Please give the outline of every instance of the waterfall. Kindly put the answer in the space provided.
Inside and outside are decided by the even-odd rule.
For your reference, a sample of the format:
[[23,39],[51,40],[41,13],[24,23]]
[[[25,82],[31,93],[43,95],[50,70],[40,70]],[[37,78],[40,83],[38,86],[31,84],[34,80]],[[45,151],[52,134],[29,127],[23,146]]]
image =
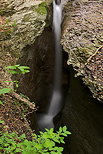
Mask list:
[[[61,27],[62,11],[62,3],[61,5],[60,0],[56,0],[56,1],[57,2],[53,1],[53,26],[55,41],[55,61],[54,76],[54,86],[52,98],[50,103],[49,112],[48,112],[49,114],[54,116],[59,112],[60,108],[61,104],[60,106],[61,98],[61,84],[62,68],[62,52],[60,44],[61,31]],[[58,4],[59,2],[59,6]]]
[[52,98],[51,99],[49,108],[47,113],[45,114],[39,114],[38,119],[38,124],[41,130],[44,130],[46,128],[53,128],[54,126],[53,122],[53,118],[60,112],[61,108],[61,102],[62,98],[61,91],[61,84],[62,68],[62,52],[60,43],[61,31],[62,12],[62,5],[61,0],[54,0],[53,3],[53,29],[54,33],[55,47],[55,60],[54,77],[54,82]]

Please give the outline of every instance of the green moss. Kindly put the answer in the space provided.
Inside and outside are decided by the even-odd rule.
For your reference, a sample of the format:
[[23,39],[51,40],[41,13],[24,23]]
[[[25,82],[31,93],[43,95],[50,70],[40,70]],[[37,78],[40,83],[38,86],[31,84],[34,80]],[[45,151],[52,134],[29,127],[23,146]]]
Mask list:
[[43,3],[39,4],[39,6],[43,7],[47,7],[47,3],[45,2],[41,2]]
[[43,14],[47,14],[47,3],[46,2],[42,2],[38,7],[37,9],[36,7],[36,12],[43,15]]

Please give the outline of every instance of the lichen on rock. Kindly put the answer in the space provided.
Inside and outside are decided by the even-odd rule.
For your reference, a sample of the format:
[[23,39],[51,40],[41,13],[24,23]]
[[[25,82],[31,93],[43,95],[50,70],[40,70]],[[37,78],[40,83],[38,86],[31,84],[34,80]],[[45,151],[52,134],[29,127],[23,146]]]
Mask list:
[[[1,3],[1,10],[7,9],[8,10],[13,11],[12,14],[6,13],[1,14],[0,19],[2,31],[0,29],[0,38],[2,42],[0,43],[1,45],[0,51],[5,52],[9,47],[9,53],[10,51],[15,58],[16,55],[17,59],[20,55],[20,51],[27,45],[33,44],[35,40],[35,38],[41,34],[44,28],[45,24],[46,14],[47,16],[46,8],[47,7],[43,5],[41,5],[43,1],[37,0],[39,1],[31,1],[33,0],[27,1],[29,0],[23,1],[25,0],[19,1],[11,1],[13,0],[6,1],[2,0]],[[44,0],[46,6],[47,2],[49,2],[49,1],[45,2]],[[12,25],[15,23],[15,26]],[[41,8],[40,10],[38,9]],[[9,28],[7,29],[4,28]],[[42,10],[43,8],[43,12]],[[45,13],[44,11],[45,9]],[[40,11],[37,11],[38,10]],[[7,22],[8,21],[10,22]]]
[[[72,65],[77,72],[77,75],[82,77],[83,80],[85,84],[89,87],[93,94],[93,96],[102,101],[103,99],[103,78],[101,77],[103,72],[103,55],[102,57],[103,53],[102,47],[103,43],[103,14],[102,16],[103,8],[103,2],[101,1],[81,1],[83,0],[79,1],[68,2],[64,9],[64,16],[63,26],[62,24],[63,29],[61,43],[62,44],[65,51],[68,52],[69,57],[68,60],[68,65],[72,64]],[[100,62],[99,62],[94,58],[93,58],[91,63],[89,60],[91,56],[91,59],[94,54],[96,58],[97,57],[98,57]],[[98,54],[97,49],[99,52],[99,58]],[[99,74],[98,76],[98,72],[102,72]],[[86,65],[88,61],[89,61],[90,62]],[[91,67],[91,69],[87,70]],[[93,73],[95,72],[95,76]],[[95,71],[94,68],[93,67],[95,67]]]

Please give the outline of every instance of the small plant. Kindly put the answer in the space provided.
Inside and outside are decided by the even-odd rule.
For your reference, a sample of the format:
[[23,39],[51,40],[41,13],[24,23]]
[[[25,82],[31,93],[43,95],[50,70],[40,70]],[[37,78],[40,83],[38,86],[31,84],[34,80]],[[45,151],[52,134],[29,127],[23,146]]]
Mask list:
[[12,82],[10,83],[14,83],[16,88],[20,87],[19,86],[19,81],[15,80],[16,81],[4,81],[4,82],[9,83]]
[[25,134],[23,134],[20,136],[19,137],[16,133],[12,133],[10,134],[7,132],[4,133],[0,132],[0,150],[5,153],[8,154],[15,154],[19,152],[23,154],[55,154],[62,154],[63,148],[64,147],[59,147],[55,144],[58,143],[65,143],[64,140],[64,136],[71,134],[68,130],[67,132],[67,128],[65,125],[63,128],[61,127],[58,129],[60,130],[55,133],[54,134],[54,130],[52,127],[50,130],[46,129],[46,132],[40,132],[40,135],[32,134],[33,137],[31,141],[27,140]]
[[[13,65],[15,66],[8,66],[4,69],[7,69],[9,73],[14,74],[25,74],[31,71],[28,69],[31,69],[27,66]],[[0,91],[0,95],[12,92],[14,90],[12,88],[8,87],[4,88],[1,88]],[[19,85],[19,81],[15,80],[17,81],[3,81],[6,82],[11,82],[15,84],[15,85],[17,89]]]
[[0,105],[3,105],[3,103],[0,99]]
[[15,66],[7,66],[6,69],[7,69],[9,73],[14,74],[25,74],[31,71],[28,69],[31,69],[27,66],[13,65]]
[[2,120],[0,120],[0,124],[3,124],[5,122]]
[[3,94],[5,94],[11,92],[11,89],[9,88],[1,88],[0,91],[0,95]]

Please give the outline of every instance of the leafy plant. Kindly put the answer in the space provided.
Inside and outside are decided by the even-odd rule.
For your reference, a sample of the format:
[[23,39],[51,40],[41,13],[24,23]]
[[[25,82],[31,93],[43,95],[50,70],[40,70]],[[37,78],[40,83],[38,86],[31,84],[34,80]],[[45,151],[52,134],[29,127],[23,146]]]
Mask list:
[[6,69],[7,69],[9,73],[14,74],[24,74],[30,72],[29,68],[30,69],[28,66],[27,66],[13,65],[15,66],[7,66]]
[[0,124],[3,124],[5,122],[2,120],[0,120]]
[[63,148],[64,147],[59,147],[55,144],[58,143],[65,143],[64,140],[64,136],[71,134],[68,130],[67,132],[67,128],[65,125],[63,128],[61,127],[58,129],[60,130],[55,133],[54,134],[54,130],[52,127],[49,131],[47,128],[45,132],[40,132],[40,135],[32,134],[32,140],[30,141],[26,139],[26,135],[24,134],[23,134],[20,136],[19,137],[16,133],[12,133],[10,134],[7,132],[4,133],[0,132],[0,150],[5,153],[8,154],[15,154],[19,152],[23,154],[55,154],[62,154]]
[[16,88],[20,87],[19,86],[19,81],[15,80],[16,81],[3,81],[9,83],[10,83],[10,82],[15,84]]
[[[4,69],[7,69],[9,73],[14,74],[25,74],[31,71],[28,69],[31,69],[27,66],[13,65],[15,66],[8,66]],[[8,87],[4,88],[1,88],[0,91],[0,95],[12,92],[13,89]],[[19,84],[18,86],[19,81],[15,80],[17,81],[3,81],[6,82],[11,82],[15,84],[16,88],[18,88]]]
[[3,103],[0,99],[0,105],[3,105]]
[[11,89],[9,88],[1,88],[0,91],[0,95],[3,94],[5,94],[11,92]]

